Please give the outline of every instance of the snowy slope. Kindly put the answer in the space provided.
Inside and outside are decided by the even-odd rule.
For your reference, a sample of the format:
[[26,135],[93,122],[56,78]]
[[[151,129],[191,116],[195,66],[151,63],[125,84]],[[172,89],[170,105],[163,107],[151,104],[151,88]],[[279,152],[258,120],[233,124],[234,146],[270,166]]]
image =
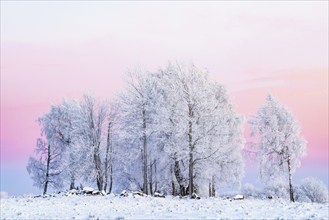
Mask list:
[[73,195],[69,196],[59,196],[46,198],[38,197],[40,198],[26,197],[1,199],[1,219],[101,219],[328,219],[329,208],[328,204],[297,203],[291,203],[287,201],[278,199],[270,200],[255,200],[251,199],[241,200],[211,199],[204,199],[196,200],[173,198],[162,198],[131,196],[121,198],[113,195],[105,196],[82,196]]

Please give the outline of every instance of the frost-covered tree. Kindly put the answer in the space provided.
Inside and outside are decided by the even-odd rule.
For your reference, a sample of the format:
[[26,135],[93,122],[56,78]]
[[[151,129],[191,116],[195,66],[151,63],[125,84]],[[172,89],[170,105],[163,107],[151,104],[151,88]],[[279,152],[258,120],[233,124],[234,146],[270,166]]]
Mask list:
[[39,158],[30,157],[27,166],[27,170],[34,182],[34,186],[39,188],[43,188],[43,194],[46,194],[48,190],[48,186],[51,184],[54,188],[61,188],[63,183],[61,178],[59,178],[59,174],[60,174],[62,170],[57,168],[60,168],[57,158],[60,154],[56,148],[49,144],[40,137],[37,141],[37,146],[35,151]]
[[118,123],[117,125],[118,119],[118,108],[114,104],[110,106],[108,116],[107,138],[106,141],[106,150],[104,162],[104,191],[106,192],[108,186],[108,192],[110,193],[112,192],[113,182],[113,168],[114,162],[113,164],[114,158],[114,140],[116,135],[117,137],[117,131]]
[[27,169],[35,183],[36,186],[43,188],[43,193],[46,194],[48,189],[48,185],[51,184],[55,188],[61,188],[63,185],[63,180],[60,175],[64,169],[63,164],[63,157],[66,146],[71,143],[71,137],[67,134],[69,134],[69,121],[66,114],[63,110],[60,105],[53,105],[50,111],[38,119],[42,127],[42,135],[45,138],[39,138],[37,141],[37,145],[35,151],[38,156],[39,154],[39,159],[37,159],[30,157],[27,167]]
[[73,100],[63,100],[59,107],[62,113],[62,117],[58,118],[58,121],[62,124],[61,128],[61,132],[65,134],[64,150],[63,155],[64,153],[62,160],[63,172],[61,175],[65,182],[69,182],[69,189],[77,188],[76,183],[81,177],[84,171],[83,172],[84,155],[81,154],[81,148],[78,141],[79,139],[79,129],[81,124],[80,121],[81,109],[78,102],[72,99]]
[[129,73],[126,83],[126,88],[118,97],[120,116],[120,120],[121,142],[123,146],[120,147],[123,156],[124,154],[127,161],[123,161],[123,164],[128,163],[124,169],[130,181],[137,185],[135,188],[142,189],[145,194],[149,194],[148,184],[149,182],[148,172],[149,166],[149,162],[151,162],[149,152],[153,150],[154,145],[150,145],[152,142],[151,137],[155,130],[154,127],[154,118],[156,101],[156,85],[153,80],[153,78],[146,75],[140,70],[138,70]]
[[298,124],[292,113],[275,99],[272,95],[268,95],[266,102],[250,120],[249,123],[252,131],[251,136],[255,138],[254,143],[259,149],[257,155],[259,160],[260,178],[269,184],[279,178],[284,178],[286,174],[288,176],[289,186],[290,200],[294,201],[292,178],[292,174],[300,165],[300,160],[306,153],[306,142],[300,133],[300,129]]
[[85,179],[92,181],[92,179],[96,180],[97,187],[100,191],[104,189],[105,182],[105,178],[104,165],[103,165],[106,146],[106,132],[108,129],[108,103],[105,101],[100,101],[89,95],[85,95],[80,103],[81,112],[79,121],[76,133],[78,134],[78,139],[77,143],[81,148],[79,152],[81,154],[86,158],[84,166],[84,173]]
[[242,132],[243,118],[235,112],[224,87],[216,83],[212,83],[210,86],[212,91],[211,95],[208,99],[205,121],[205,125],[206,131],[204,135],[205,137],[202,144],[203,146],[207,146],[204,150],[204,155],[211,155],[199,159],[200,161],[200,170],[199,172],[203,179],[211,182],[209,189],[211,196],[215,196],[215,189],[216,181],[218,184],[227,183],[234,183],[239,184],[243,174],[243,161],[241,153],[243,146]]
[[241,136],[242,130],[242,117],[235,113],[230,103],[224,87],[216,83],[212,83],[205,72],[200,70],[195,65],[186,66],[179,64],[169,64],[166,69],[162,69],[158,75],[160,79],[159,82],[163,91],[163,103],[161,112],[162,124],[160,128],[164,133],[163,138],[164,148],[169,157],[173,159],[171,167],[172,172],[178,183],[181,195],[188,193],[191,197],[193,192],[200,190],[203,185],[205,185],[203,181],[210,178],[214,184],[216,178],[221,178],[222,183],[233,179],[229,177],[235,177],[240,180],[243,165],[241,156],[242,142]]
[[183,196],[185,196],[187,192],[186,191],[188,187],[188,151],[185,139],[185,134],[183,128],[185,128],[182,122],[182,113],[179,108],[180,99],[181,99],[177,89],[178,85],[176,84],[177,74],[172,65],[170,65],[165,69],[161,70],[155,74],[156,82],[160,91],[159,92],[161,99],[157,111],[159,120],[162,120],[158,127],[159,133],[158,137],[159,141],[162,145],[162,155],[158,161],[166,169],[161,172],[163,178],[165,175],[165,180],[160,181],[163,182],[166,180],[170,183],[171,192],[174,196],[178,193]]

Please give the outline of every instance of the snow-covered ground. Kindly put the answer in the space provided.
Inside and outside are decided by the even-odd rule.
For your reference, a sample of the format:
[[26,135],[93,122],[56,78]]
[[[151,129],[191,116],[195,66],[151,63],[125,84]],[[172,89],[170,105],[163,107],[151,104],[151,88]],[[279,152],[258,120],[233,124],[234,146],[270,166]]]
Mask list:
[[1,215],[1,219],[329,219],[329,204],[305,203],[291,203],[282,199],[264,200],[255,199],[235,200],[231,201],[227,199],[222,199],[218,198],[212,199],[201,198],[200,200],[183,199],[169,197],[165,198],[143,197],[137,196],[121,197],[112,195],[102,196],[76,196],[78,195],[63,196],[59,196],[45,198],[21,197],[1,199],[1,205],[0,209]]

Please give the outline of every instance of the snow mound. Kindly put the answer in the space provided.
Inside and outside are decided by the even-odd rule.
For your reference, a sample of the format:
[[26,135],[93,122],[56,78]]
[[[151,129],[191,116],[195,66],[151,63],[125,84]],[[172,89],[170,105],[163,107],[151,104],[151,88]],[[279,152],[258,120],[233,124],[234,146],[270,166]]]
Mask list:
[[96,190],[93,190],[92,193],[92,195],[100,195],[100,191]]
[[94,191],[95,190],[91,187],[84,187],[83,190],[84,193],[88,194],[92,194]]
[[243,200],[244,198],[244,196],[240,194],[238,194],[232,198],[234,199],[232,200]]
[[165,198],[165,195],[161,193],[155,192],[154,194],[154,198],[155,197]]
[[138,191],[136,191],[132,193],[135,197],[135,195],[142,196],[148,196],[142,192]]

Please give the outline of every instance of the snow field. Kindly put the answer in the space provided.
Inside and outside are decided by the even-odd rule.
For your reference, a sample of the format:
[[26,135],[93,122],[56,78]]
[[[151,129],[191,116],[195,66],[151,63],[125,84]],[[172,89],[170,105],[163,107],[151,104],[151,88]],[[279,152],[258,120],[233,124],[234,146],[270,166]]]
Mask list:
[[173,198],[172,197],[162,198],[133,196],[125,197],[120,197],[112,195],[104,196],[60,196],[44,198],[40,197],[39,198],[25,197],[1,199],[1,219],[329,219],[329,204],[307,203],[290,203],[289,201],[278,199],[268,200],[250,199],[229,201],[225,199],[215,198],[197,200]]

